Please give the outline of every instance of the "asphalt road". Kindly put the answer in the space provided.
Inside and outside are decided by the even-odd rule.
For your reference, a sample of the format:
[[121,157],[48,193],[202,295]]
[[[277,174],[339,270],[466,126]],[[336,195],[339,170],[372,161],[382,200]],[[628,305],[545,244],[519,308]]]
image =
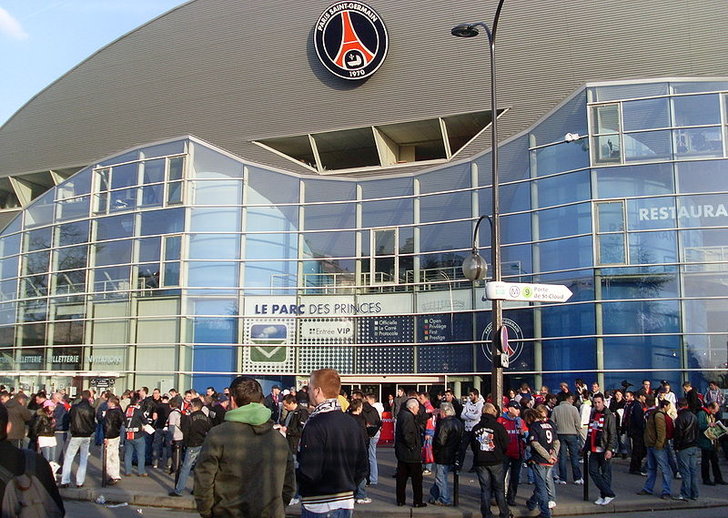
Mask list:
[[[78,501],[66,501],[66,518],[73,518],[189,518],[199,518],[199,514],[195,513],[169,509],[129,506],[110,508],[90,502]],[[728,507],[705,509],[693,509],[647,512],[618,513],[607,515],[611,518],[728,518]],[[357,514],[366,515],[366,511],[358,511]]]

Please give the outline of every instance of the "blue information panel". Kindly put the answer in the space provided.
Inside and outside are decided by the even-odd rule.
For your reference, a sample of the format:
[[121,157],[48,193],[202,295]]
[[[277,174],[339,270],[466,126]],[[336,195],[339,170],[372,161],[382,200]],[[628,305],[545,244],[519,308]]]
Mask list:
[[[447,313],[439,314],[424,315],[417,317],[417,342],[427,344],[417,346],[417,358],[418,372],[471,372],[473,367],[473,343],[472,313]],[[467,342],[462,344],[456,344],[452,342]]]
[[[413,345],[369,346],[356,348],[356,373],[363,374],[414,372],[414,349]],[[414,339],[414,316],[379,316],[377,317],[364,317],[357,319],[358,343],[363,344],[411,344]]]
[[413,341],[414,333],[414,318],[410,316],[382,316],[378,317],[364,317],[358,319],[358,342],[362,344],[410,343]]

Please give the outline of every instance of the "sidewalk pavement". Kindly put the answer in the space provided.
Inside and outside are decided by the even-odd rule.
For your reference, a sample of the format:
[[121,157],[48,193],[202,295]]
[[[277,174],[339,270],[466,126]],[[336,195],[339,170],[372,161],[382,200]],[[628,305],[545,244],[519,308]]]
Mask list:
[[[707,486],[699,484],[700,498],[696,501],[685,502],[661,499],[657,496],[639,496],[635,493],[641,489],[646,479],[642,476],[628,474],[628,460],[616,459],[613,463],[613,489],[617,496],[613,502],[605,506],[598,506],[593,503],[599,496],[597,488],[589,481],[589,501],[583,501],[583,486],[577,486],[570,482],[566,485],[556,485],[557,505],[552,511],[554,516],[591,515],[607,513],[697,508],[726,507],[721,512],[728,516],[728,486]],[[60,490],[63,499],[95,501],[102,494],[107,504],[127,502],[131,505],[195,510],[194,498],[188,492],[182,497],[171,497],[167,494],[172,490],[174,478],[165,471],[147,467],[148,477],[123,477],[117,485],[101,488],[99,447],[92,447],[86,479],[83,489],[72,487]],[[392,477],[396,463],[393,448],[381,445],[378,449],[379,484],[367,488],[372,504],[356,506],[354,516],[397,518],[414,516],[423,518],[428,516],[437,517],[467,518],[480,515],[479,486],[475,473],[463,472],[460,477],[460,505],[456,507],[429,506],[415,509],[410,506],[412,499],[411,488],[408,484],[407,506],[399,507],[395,505],[395,482]],[[534,517],[539,512],[527,510],[525,500],[532,494],[534,486],[526,484],[525,469],[518,490],[517,505],[510,508],[515,517]],[[434,480],[434,476],[425,476],[423,485],[426,500],[429,495],[429,490]],[[286,515],[293,517],[300,516],[300,505],[286,507]],[[678,496],[681,480],[673,480],[671,493]],[[728,464],[721,458],[721,470],[728,479]],[[470,467],[471,459],[469,451],[465,466]],[[658,491],[662,483],[659,478],[654,490]],[[188,484],[188,491],[192,490],[192,475]],[[78,456],[73,469],[75,475]],[[710,512],[716,517],[721,513]],[[72,475],[72,484],[76,481]]]

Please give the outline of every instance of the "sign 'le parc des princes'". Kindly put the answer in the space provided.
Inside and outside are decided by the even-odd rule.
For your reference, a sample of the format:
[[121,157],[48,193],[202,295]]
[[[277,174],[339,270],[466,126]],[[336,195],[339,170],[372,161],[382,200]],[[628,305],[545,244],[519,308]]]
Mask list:
[[314,42],[316,53],[321,63],[332,73],[338,77],[349,80],[360,80],[371,76],[382,64],[388,52],[388,36],[386,28],[380,16],[373,8],[361,2],[340,1],[333,4],[323,11],[315,25]]

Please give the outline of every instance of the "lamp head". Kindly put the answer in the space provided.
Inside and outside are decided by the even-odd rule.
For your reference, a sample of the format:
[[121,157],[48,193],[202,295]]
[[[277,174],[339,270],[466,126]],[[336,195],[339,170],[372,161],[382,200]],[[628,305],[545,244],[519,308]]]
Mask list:
[[478,254],[476,250],[473,250],[470,256],[466,257],[462,265],[462,271],[464,276],[469,280],[474,282],[475,281],[486,279],[487,269],[487,262]]
[[458,37],[464,37],[468,38],[477,36],[480,33],[476,25],[471,23],[462,23],[451,29],[451,35]]

